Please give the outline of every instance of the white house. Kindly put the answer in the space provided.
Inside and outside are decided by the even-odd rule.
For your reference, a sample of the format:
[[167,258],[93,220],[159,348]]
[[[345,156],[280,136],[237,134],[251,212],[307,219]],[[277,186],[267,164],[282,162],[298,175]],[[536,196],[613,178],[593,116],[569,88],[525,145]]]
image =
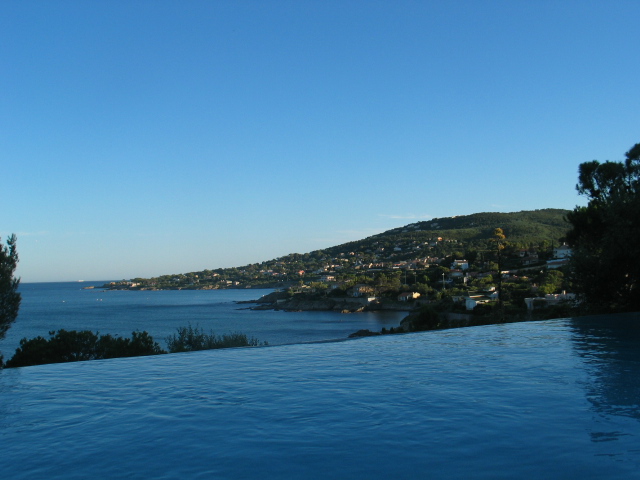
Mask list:
[[477,305],[481,304],[485,304],[498,299],[498,292],[493,289],[489,291],[479,292],[469,292],[468,296],[465,297],[465,306],[466,310],[473,310]]
[[489,303],[492,300],[488,296],[484,295],[471,295],[465,299],[465,306],[466,310],[470,311],[474,309],[477,305]]
[[454,269],[458,268],[464,270],[468,270],[469,266],[468,260],[457,260],[457,259],[453,261],[451,268]]
[[563,245],[558,247],[554,248],[554,258],[559,259],[569,258],[571,256],[572,250],[568,245],[564,244]]
[[576,294],[563,292],[562,294],[547,294],[543,299],[542,297],[526,298],[524,300],[528,310],[533,310],[536,308],[543,308],[548,306],[555,305],[561,302],[576,302]]

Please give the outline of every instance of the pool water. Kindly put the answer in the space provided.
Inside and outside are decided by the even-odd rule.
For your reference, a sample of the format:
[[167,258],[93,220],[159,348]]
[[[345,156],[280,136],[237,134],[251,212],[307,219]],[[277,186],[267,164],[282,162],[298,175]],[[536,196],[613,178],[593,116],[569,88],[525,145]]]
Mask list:
[[474,327],[454,330],[366,338],[339,342],[235,349],[30,367],[0,371],[0,478],[11,479],[283,478],[325,479],[330,478],[406,479],[429,478],[640,478],[640,314]]

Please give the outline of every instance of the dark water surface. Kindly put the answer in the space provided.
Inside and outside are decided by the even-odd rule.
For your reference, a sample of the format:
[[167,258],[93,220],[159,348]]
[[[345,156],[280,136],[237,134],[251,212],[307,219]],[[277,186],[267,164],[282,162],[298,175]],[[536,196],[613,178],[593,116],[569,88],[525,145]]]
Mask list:
[[0,371],[0,479],[51,479],[243,478],[292,479],[362,478],[373,479],[458,478],[592,479],[640,478],[640,315],[620,316],[497,325],[327,343],[224,350],[30,367]]
[[164,347],[166,336],[176,333],[176,327],[197,324],[207,332],[212,330],[217,334],[240,332],[271,345],[340,339],[347,338],[349,334],[363,328],[379,331],[384,327],[397,326],[407,313],[395,312],[367,312],[355,314],[343,314],[331,312],[302,312],[250,311],[247,305],[235,302],[254,300],[272,291],[247,289],[238,290],[126,291],[111,291],[82,288],[93,285],[100,286],[105,282],[23,283],[20,288],[23,298],[19,316],[0,345],[0,350],[7,359],[11,357],[22,338],[47,337],[50,330],[89,330],[129,337],[134,330],[147,331]]

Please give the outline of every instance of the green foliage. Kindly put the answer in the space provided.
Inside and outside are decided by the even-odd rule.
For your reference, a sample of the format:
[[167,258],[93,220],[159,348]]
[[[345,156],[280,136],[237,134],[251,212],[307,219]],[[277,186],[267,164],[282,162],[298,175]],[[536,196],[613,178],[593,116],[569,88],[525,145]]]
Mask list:
[[515,307],[526,308],[526,305],[524,299],[528,297],[532,296],[531,287],[530,283],[526,280],[514,281],[504,282],[502,291],[503,301]]
[[175,334],[166,338],[167,345],[170,353],[226,348],[253,346],[259,346],[258,340],[254,338],[248,338],[245,334],[239,333],[233,333],[216,336],[212,331],[209,335],[196,326],[194,329],[190,324],[186,327],[182,326],[177,328],[177,335]]
[[[495,260],[495,248],[488,249],[487,244],[498,225],[509,239],[509,244],[514,248],[536,248],[544,255],[543,249],[547,249],[566,235],[568,225],[564,218],[568,211],[557,209],[538,210],[507,213],[486,213],[434,219],[391,230],[360,240],[303,254],[293,253],[279,258],[235,268],[208,270],[183,274],[165,275],[148,279],[133,279],[139,288],[184,289],[211,288],[230,288],[228,281],[238,282],[238,286],[247,287],[279,288],[284,283],[294,283],[300,279],[308,283],[318,279],[317,271],[331,265],[340,266],[336,271],[341,275],[355,275],[367,271],[367,264],[389,263],[428,257],[452,257],[483,261]],[[508,268],[509,245],[503,253],[506,268]],[[122,288],[127,288],[127,282],[122,282]],[[356,283],[369,283],[359,279]],[[301,276],[298,272],[302,270],[306,272]],[[451,262],[443,266],[450,267]]]
[[29,340],[25,338],[20,341],[20,346],[11,359],[7,361],[5,367],[9,368],[54,363],[60,363],[111,358],[153,355],[165,353],[147,332],[133,332],[131,339],[97,334],[90,331],[68,331],[62,330],[49,332],[50,338],[46,339],[40,336]]
[[389,293],[392,295],[396,294],[401,287],[402,284],[400,278],[401,272],[398,271],[387,274],[385,273],[379,273],[375,275],[374,284],[375,290],[378,295],[384,295],[385,293]]
[[538,293],[542,295],[551,294],[558,292],[561,288],[563,284],[564,275],[561,271],[555,270],[546,270],[541,276],[540,283],[538,289]]
[[19,259],[16,247],[17,240],[15,234],[8,237],[6,246],[0,242],[0,339],[4,338],[7,331],[17,317],[21,300],[21,294],[17,291],[19,286],[20,278],[15,278],[14,273]]
[[543,319],[566,318],[573,317],[582,313],[575,308],[571,302],[561,302],[557,304],[549,306],[538,311],[538,315]]
[[320,293],[326,293],[327,290],[329,286],[327,283],[321,282],[311,282],[309,286],[317,292]]
[[401,321],[401,325],[405,331],[410,332],[433,330],[441,327],[441,321],[440,314],[432,306],[423,306],[416,312],[409,315]]
[[[125,338],[109,335],[102,335],[88,331],[68,331],[63,330],[49,332],[50,339],[41,336],[31,339],[21,339],[19,347],[12,358],[6,362],[5,367],[9,368],[44,364],[127,357],[167,354],[147,332],[133,332],[131,338]],[[212,333],[206,334],[198,328],[189,327],[178,327],[178,335],[174,335],[166,339],[171,353],[187,351],[260,345],[257,340],[240,333],[234,333],[217,336]]]
[[470,282],[470,286],[475,289],[483,290],[488,288],[494,284],[494,278],[492,277],[496,274],[492,275],[490,275],[480,278],[474,279]]
[[503,265],[502,264],[502,252],[505,248],[505,244],[506,236],[502,228],[495,228],[493,236],[491,240],[495,245],[496,254],[497,258],[497,282],[498,302],[500,308],[503,304],[502,281],[502,275],[501,273]]
[[445,267],[441,266],[435,266],[437,267],[432,267],[428,270],[426,275],[431,283],[433,285],[438,288],[442,288],[443,282],[443,275],[447,277],[450,272],[450,268]]
[[487,316],[493,314],[496,308],[496,304],[479,304],[475,306],[473,310],[473,314],[477,316]]
[[587,207],[578,207],[566,215],[571,227],[566,238],[573,251],[571,262],[571,280],[575,288],[591,311],[640,311],[640,294],[638,287],[640,280],[640,208],[640,143],[628,151],[624,162],[606,162],[602,164],[595,160],[580,165],[577,191],[589,199]]
[[418,282],[419,283],[415,283],[412,287],[412,291],[413,290],[419,293],[423,296],[427,296],[433,294],[434,290],[430,285],[426,283],[422,283]]

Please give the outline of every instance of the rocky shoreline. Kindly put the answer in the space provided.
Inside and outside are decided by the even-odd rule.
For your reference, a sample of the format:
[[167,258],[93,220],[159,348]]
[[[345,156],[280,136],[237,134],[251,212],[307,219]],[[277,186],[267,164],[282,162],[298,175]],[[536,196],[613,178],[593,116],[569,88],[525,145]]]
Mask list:
[[256,310],[278,310],[294,312],[297,311],[331,311],[345,313],[354,313],[368,311],[403,311],[410,312],[416,307],[411,303],[401,302],[385,299],[379,299],[375,301],[369,301],[363,298],[319,296],[301,294],[291,295],[285,292],[273,292],[254,301],[241,303],[253,303],[257,304],[249,309]]
[[301,311],[330,311],[342,313],[353,313],[367,311],[405,311],[407,315],[396,328],[383,329],[379,332],[362,329],[350,334],[348,338],[355,338],[390,334],[407,333],[468,327],[495,324],[520,322],[543,319],[530,314],[518,315],[508,315],[498,312],[486,315],[437,310],[433,305],[428,305],[417,302],[399,302],[392,299],[379,299],[371,302],[364,298],[336,297],[308,294],[293,294],[281,291],[275,291],[256,300],[237,302],[254,305],[248,309],[255,310],[279,310],[292,312]]

